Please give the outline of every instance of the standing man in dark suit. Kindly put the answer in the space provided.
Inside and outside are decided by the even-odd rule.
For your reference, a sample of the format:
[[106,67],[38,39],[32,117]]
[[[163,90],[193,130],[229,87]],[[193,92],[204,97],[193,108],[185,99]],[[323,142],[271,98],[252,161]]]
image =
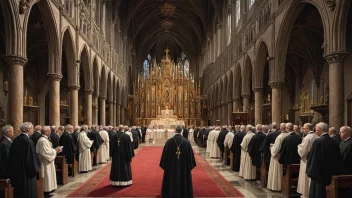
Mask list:
[[0,179],[8,179],[9,177],[7,170],[8,170],[8,163],[9,153],[12,142],[13,137],[14,135],[14,131],[12,126],[11,125],[7,125],[2,128],[2,137],[0,141]]
[[339,144],[340,144],[341,140],[340,135],[337,134],[337,129],[336,131],[335,127],[330,127],[329,130],[328,135],[329,133],[329,136]]
[[36,125],[34,129],[35,130],[34,132],[30,137],[31,141],[32,140],[34,144],[35,147],[40,137],[42,137],[41,131],[42,127],[40,125]]
[[189,132],[187,128],[183,127],[182,128],[182,133],[183,137],[187,139],[188,141],[188,134]]
[[[58,134],[58,130],[61,128],[59,126],[59,129],[56,128],[56,126],[51,126],[51,131],[50,140],[52,144],[53,148],[57,148],[59,145],[59,140],[60,138]],[[63,132],[63,127],[62,130]]]

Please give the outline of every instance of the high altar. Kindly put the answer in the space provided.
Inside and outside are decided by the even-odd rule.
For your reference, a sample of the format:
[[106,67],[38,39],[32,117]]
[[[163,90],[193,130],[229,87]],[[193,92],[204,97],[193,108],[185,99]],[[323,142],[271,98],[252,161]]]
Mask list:
[[176,63],[170,59],[167,48],[165,55],[159,64],[152,60],[150,56],[144,61],[144,71],[138,75],[138,80],[134,82],[134,93],[132,99],[129,103],[129,114],[135,125],[146,125],[157,126],[160,128],[172,128],[177,125],[200,125],[201,114],[200,103],[200,89],[199,84],[195,83],[189,71],[189,63],[187,59],[184,55]]

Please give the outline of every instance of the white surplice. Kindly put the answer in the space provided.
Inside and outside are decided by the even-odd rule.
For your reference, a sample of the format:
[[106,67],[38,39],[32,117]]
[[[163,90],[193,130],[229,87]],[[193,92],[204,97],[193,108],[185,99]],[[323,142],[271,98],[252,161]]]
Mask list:
[[87,136],[86,132],[82,131],[83,132],[80,132],[77,140],[78,144],[79,152],[79,172],[84,171],[88,171],[92,170],[92,162],[91,153],[90,149],[93,143]]
[[271,157],[269,169],[268,178],[267,188],[276,191],[281,191],[282,187],[283,166],[283,165],[279,163],[279,153],[283,139],[289,134],[286,132],[282,132],[276,139],[273,146],[270,147],[271,153]]
[[48,137],[44,136],[40,137],[36,145],[36,152],[39,153],[42,164],[41,171],[43,177],[44,183],[44,192],[50,192],[53,190],[57,189],[56,171],[54,162],[57,153],[55,149],[52,148],[52,144],[48,139]]
[[301,157],[299,174],[297,190],[297,192],[301,194],[303,198],[309,197],[309,178],[306,173],[307,160],[307,156],[310,151],[312,147],[313,143],[318,137],[315,132],[312,131],[307,134],[307,135],[303,140],[301,144],[298,145],[298,153],[300,156]]
[[125,134],[129,135],[131,142],[133,142],[133,137],[132,132],[128,131],[126,131]]
[[98,149],[97,154],[96,163],[107,163],[107,161],[109,158],[109,136],[107,132],[108,131],[102,130],[98,132],[99,133],[104,142],[102,143]]
[[194,142],[194,131],[191,127],[191,129],[189,129],[188,139],[191,143]]
[[234,132],[228,132],[226,136],[225,135],[224,145],[226,149],[226,145],[228,148],[231,148],[233,142],[234,136]]
[[220,133],[220,131],[218,130],[214,130],[212,138],[212,147],[210,153],[210,157],[215,158],[219,158],[221,155],[219,147],[217,145],[217,140]]
[[250,141],[255,134],[251,131],[250,131],[245,135],[241,144],[242,153],[244,156],[244,161],[245,162],[241,163],[240,170],[242,170],[242,175],[245,180],[249,180],[256,179],[256,167],[252,165],[252,160],[248,152],[248,145]]
[[213,147],[213,141],[215,134],[215,130],[213,130],[209,132],[207,142],[206,152],[210,153],[212,151]]

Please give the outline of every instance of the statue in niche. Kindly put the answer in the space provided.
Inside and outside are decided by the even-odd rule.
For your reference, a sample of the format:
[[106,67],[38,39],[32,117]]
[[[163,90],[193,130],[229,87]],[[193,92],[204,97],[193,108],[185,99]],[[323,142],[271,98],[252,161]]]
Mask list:
[[170,98],[169,94],[169,90],[167,88],[165,91],[165,101],[168,102],[169,102]]

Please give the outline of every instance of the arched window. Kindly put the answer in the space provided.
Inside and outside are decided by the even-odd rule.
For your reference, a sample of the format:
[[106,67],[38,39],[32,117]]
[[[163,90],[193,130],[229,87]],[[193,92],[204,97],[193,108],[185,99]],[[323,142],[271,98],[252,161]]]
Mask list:
[[253,4],[254,4],[255,0],[249,0],[249,7],[250,9]]
[[150,66],[150,60],[151,58],[149,54],[148,55],[148,56],[143,63],[143,77],[145,80],[148,74],[149,76]]
[[187,77],[189,76],[189,61],[186,59],[184,62],[184,76]]
[[238,22],[240,18],[241,13],[239,12],[241,12],[240,5],[240,0],[236,0],[236,25],[238,25]]
[[232,32],[231,27],[232,29],[231,22],[231,13],[229,13],[227,17],[227,33],[228,39],[227,37],[228,41],[227,39],[227,45],[229,45],[231,41],[231,36]]

